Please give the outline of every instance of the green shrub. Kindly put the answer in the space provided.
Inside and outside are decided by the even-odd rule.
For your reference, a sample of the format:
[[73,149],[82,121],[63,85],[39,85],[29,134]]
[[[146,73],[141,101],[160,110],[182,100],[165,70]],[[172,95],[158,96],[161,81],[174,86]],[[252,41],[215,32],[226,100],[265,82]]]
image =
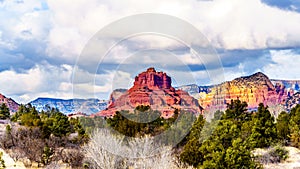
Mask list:
[[9,119],[10,117],[10,113],[9,109],[5,103],[2,103],[0,106],[0,119]]
[[279,146],[275,146],[277,147],[272,148],[269,152],[271,159],[273,159],[273,162],[280,162],[284,161],[289,157],[289,153],[288,150],[287,150],[283,147]]
[[284,147],[280,146],[274,146],[276,147],[271,147],[267,152],[262,155],[256,156],[256,160],[262,164],[275,163],[279,163],[285,161],[289,156],[288,157],[289,152]]

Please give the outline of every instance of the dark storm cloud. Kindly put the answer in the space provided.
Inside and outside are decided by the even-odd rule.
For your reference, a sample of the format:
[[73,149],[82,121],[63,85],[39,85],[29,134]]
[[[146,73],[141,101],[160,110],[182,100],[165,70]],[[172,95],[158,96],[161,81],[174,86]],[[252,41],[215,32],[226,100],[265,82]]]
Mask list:
[[0,48],[0,58],[1,56],[0,64],[0,68],[2,71],[5,70],[12,69],[18,72],[22,70],[27,70],[33,67],[34,65],[43,61],[46,59],[45,54],[43,51],[45,49],[45,45],[37,41],[36,42],[32,41],[23,41],[21,40],[14,45],[16,46],[13,50]]
[[[270,54],[269,49],[249,50],[232,50],[218,49],[217,52],[218,55],[221,63],[221,65],[224,69],[229,68],[233,68],[237,67],[242,64],[242,65],[246,65],[245,66],[244,70],[251,73],[265,65],[273,63]],[[188,64],[189,69],[193,71],[200,71],[207,70],[207,68],[219,68],[211,66],[214,64],[210,63],[206,64],[208,65],[202,64]],[[184,68],[179,66],[175,66],[172,68],[179,70],[184,70]]]
[[270,54],[269,49],[249,50],[220,50],[219,48],[218,52],[220,56],[224,68],[236,67],[242,64],[246,66],[245,69],[248,72],[252,72],[264,66],[265,65],[272,63],[272,60]]
[[20,72],[28,70],[35,66],[46,62],[52,65],[54,65],[58,66],[64,64],[74,65],[76,60],[76,57],[74,57],[74,60],[70,60],[64,59],[60,57],[49,57],[46,51],[47,45],[45,42],[38,40],[31,40],[17,39],[14,45],[13,49],[1,48],[0,46],[0,71],[13,69],[17,72]]
[[19,72],[20,71],[24,69],[28,69],[32,68],[35,64],[35,61],[25,58],[23,54],[13,54],[5,52],[0,49],[0,58],[1,56],[0,65],[0,71],[3,71],[13,69]]
[[[210,69],[215,69],[220,68],[219,65],[226,69],[227,68],[233,68],[237,67],[241,64],[245,66],[244,69],[247,73],[251,73],[259,69],[265,65],[273,63],[270,54],[269,49],[249,50],[232,50],[218,49],[217,52],[219,60],[213,60],[205,64],[200,63],[190,64],[186,64],[182,63],[181,65],[175,64],[168,64],[166,61],[166,65],[163,68],[171,70],[184,71],[188,69],[192,71],[204,71]],[[127,71],[125,72],[133,72],[133,70],[141,69],[152,66],[151,63],[143,63],[142,60],[139,60],[138,63],[134,64],[133,63],[125,64],[124,63],[121,65],[117,63],[101,63],[97,69],[96,73],[99,74],[104,73],[109,70],[118,70],[122,69]],[[183,54],[188,52],[188,49],[179,49],[174,52],[176,54]],[[95,73],[94,68],[87,67],[83,69],[90,70],[89,73]],[[221,65],[213,63],[221,61]],[[184,56],[179,56],[182,57]]]

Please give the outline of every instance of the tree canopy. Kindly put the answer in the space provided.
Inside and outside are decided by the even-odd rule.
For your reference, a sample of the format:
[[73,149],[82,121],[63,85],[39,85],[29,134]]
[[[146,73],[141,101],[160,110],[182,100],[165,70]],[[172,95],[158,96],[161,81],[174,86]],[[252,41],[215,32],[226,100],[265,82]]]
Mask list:
[[5,119],[9,119],[10,117],[10,113],[9,109],[5,103],[2,103],[0,107],[0,119],[4,120]]

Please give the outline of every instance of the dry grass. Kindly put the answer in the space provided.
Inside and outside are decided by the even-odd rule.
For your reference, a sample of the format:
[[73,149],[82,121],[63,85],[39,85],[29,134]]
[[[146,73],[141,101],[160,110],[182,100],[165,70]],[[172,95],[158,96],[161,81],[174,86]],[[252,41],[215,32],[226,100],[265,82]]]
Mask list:
[[4,153],[3,154],[2,158],[5,162],[6,169],[26,169],[26,168],[22,162],[15,162],[4,150],[0,148],[0,151]]
[[[289,156],[284,162],[278,163],[271,163],[265,164],[262,166],[266,169],[300,169],[300,150],[294,147],[284,147],[285,149],[289,151]],[[265,149],[256,149],[254,153],[255,154],[263,154],[267,152],[267,150]]]

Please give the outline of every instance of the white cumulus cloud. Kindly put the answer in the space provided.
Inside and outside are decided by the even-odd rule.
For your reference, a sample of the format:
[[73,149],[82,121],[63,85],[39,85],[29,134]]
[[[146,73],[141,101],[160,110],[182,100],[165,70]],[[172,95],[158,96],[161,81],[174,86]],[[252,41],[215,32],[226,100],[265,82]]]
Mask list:
[[278,51],[271,51],[271,56],[273,63],[265,66],[261,69],[271,78],[276,79],[283,79],[287,80],[300,79],[299,69],[300,61],[300,54],[296,53],[291,50],[282,50]]

